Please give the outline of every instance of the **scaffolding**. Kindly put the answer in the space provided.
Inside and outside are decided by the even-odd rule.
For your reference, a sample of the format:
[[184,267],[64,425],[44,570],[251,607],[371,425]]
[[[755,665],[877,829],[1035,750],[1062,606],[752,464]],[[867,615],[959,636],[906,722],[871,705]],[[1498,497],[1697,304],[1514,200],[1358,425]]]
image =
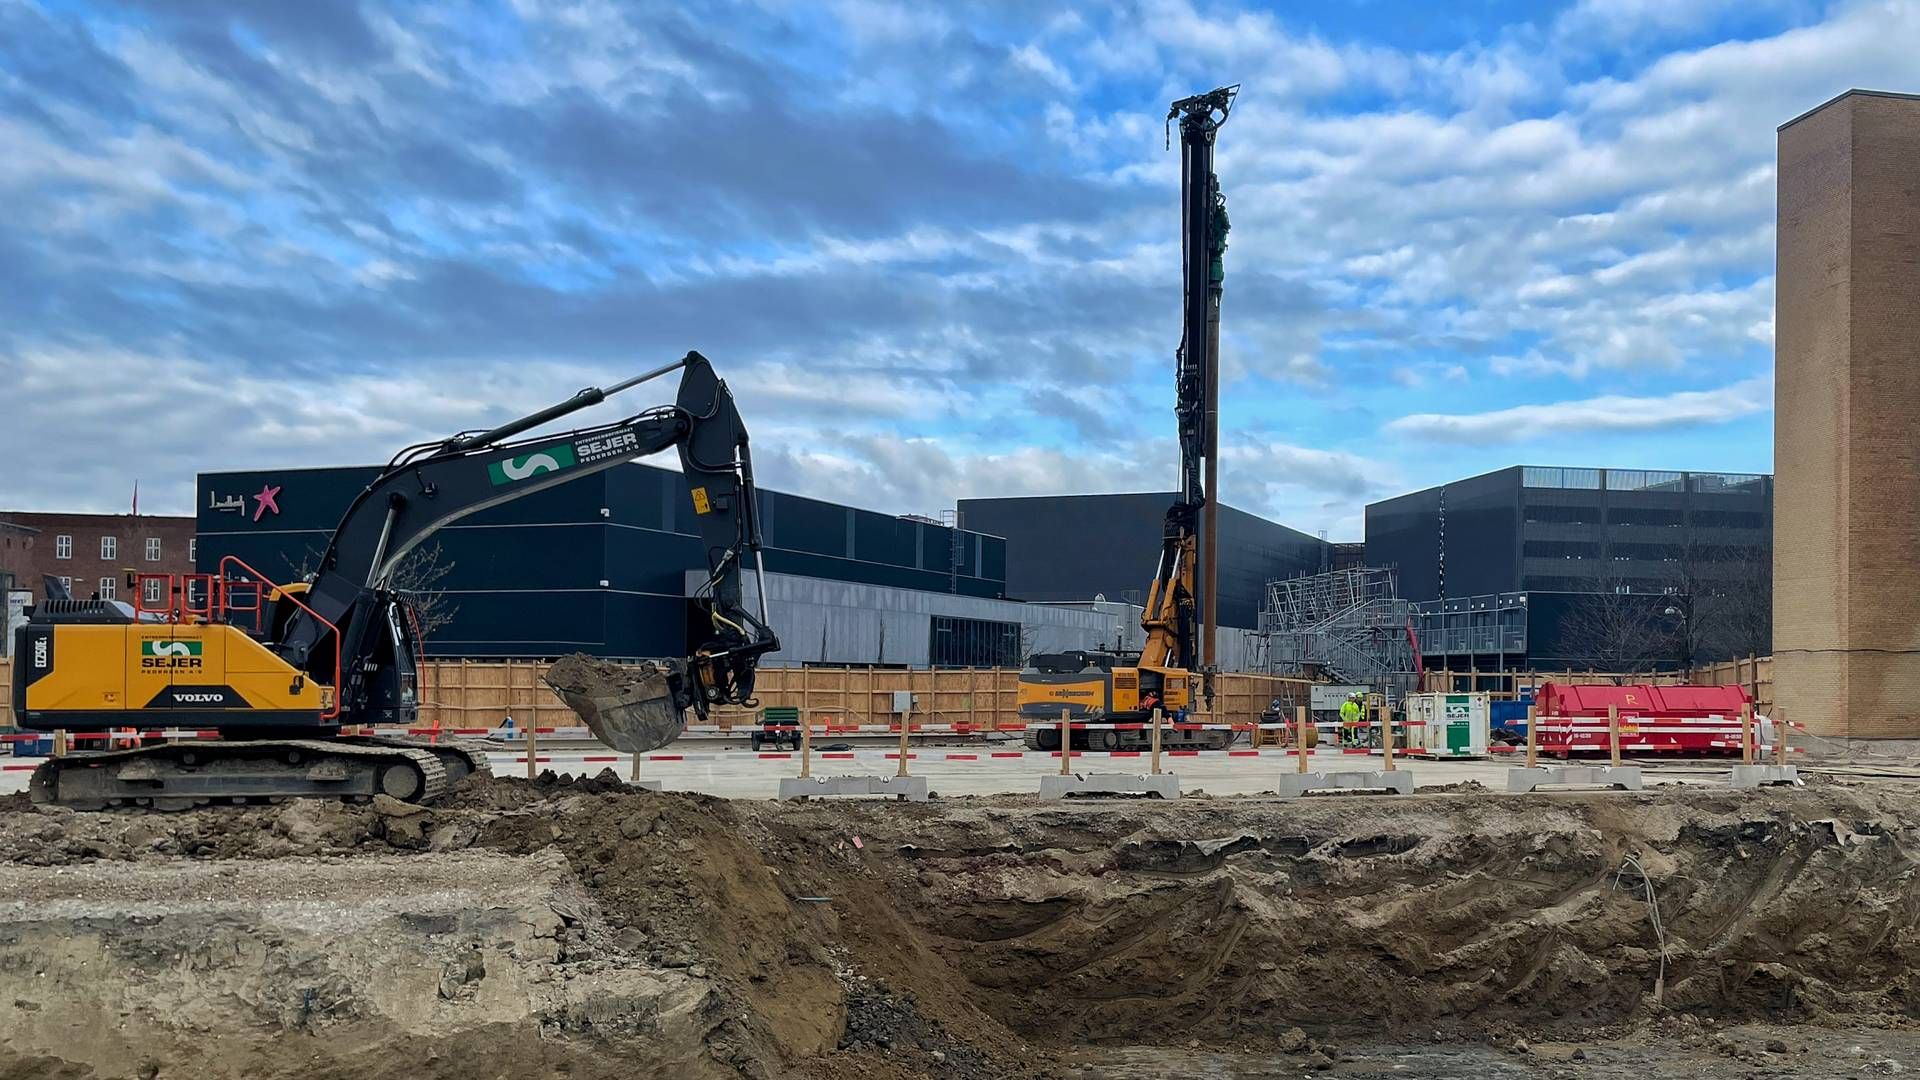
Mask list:
[[1396,575],[1392,569],[1360,567],[1268,582],[1260,622],[1268,673],[1304,674],[1350,685],[1367,685],[1397,701],[1417,688],[1417,661],[1409,634],[1414,605],[1398,597]]

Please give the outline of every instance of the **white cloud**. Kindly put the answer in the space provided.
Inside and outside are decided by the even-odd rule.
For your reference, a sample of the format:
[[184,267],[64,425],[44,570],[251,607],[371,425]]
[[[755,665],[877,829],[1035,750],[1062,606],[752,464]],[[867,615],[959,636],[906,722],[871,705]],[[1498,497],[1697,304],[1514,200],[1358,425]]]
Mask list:
[[1030,43],[1010,50],[1010,57],[1015,66],[1036,75],[1062,92],[1072,94],[1075,88],[1073,79],[1044,50]]
[[1769,0],[1580,0],[1556,19],[1553,32],[1562,39],[1579,44],[1601,42],[1618,44],[1644,40],[1650,35],[1695,29],[1709,24],[1716,17],[1734,8],[1759,6]]
[[1680,392],[1656,397],[1609,395],[1580,400],[1521,406],[1470,414],[1417,414],[1400,417],[1386,424],[1386,431],[1429,441],[1482,444],[1511,443],[1554,437],[1571,437],[1595,432],[1641,431],[1696,425],[1723,423],[1762,413],[1772,407],[1772,377],[1754,377],[1713,390]]
[[[395,409],[388,398],[432,399],[446,346],[421,327],[458,327],[469,312],[367,321],[400,329],[373,354],[430,353],[434,362],[383,360],[385,371],[281,376],[261,354],[216,363],[140,355],[185,349],[165,331],[195,320],[212,340],[251,313],[338,293],[360,302],[425,292],[441,260],[547,281],[601,320],[554,321],[553,363],[606,353],[609,336],[682,313],[593,306],[606,282],[754,282],[768,302],[709,314],[716,331],[757,323],[777,342],[729,371],[763,454],[787,453],[792,487],[888,509],[933,508],[996,485],[1164,487],[1172,459],[1037,445],[1063,436],[1038,401],[1133,417],[1158,437],[1169,429],[1168,368],[1178,329],[1177,159],[1161,143],[1162,104],[1230,73],[1247,85],[1218,149],[1233,221],[1223,333],[1227,394],[1265,394],[1259,415],[1278,416],[1311,388],[1310,423],[1456,407],[1460,382],[1497,396],[1501,379],[1543,380],[1528,396],[1576,397],[1567,380],[1614,380],[1647,390],[1532,407],[1402,416],[1388,430],[1424,439],[1497,443],[1549,416],[1578,430],[1672,430],[1755,411],[1750,381],[1662,397],[1662,386],[1722,385],[1755,368],[1772,341],[1773,126],[1853,84],[1907,88],[1920,47],[1920,3],[1840,2],[1822,10],[1743,5],[1741,24],[1786,27],[1748,40],[1675,50],[1731,8],[1726,0],[1581,0],[1553,25],[1489,28],[1455,51],[1421,53],[1311,33],[1296,13],[1165,0],[988,17],[885,0],[844,0],[820,42],[782,5],[737,8],[711,42],[643,31],[643,8],[567,0],[526,5],[528,51],[402,10],[370,13],[391,64],[328,64],[265,48],[256,57],[298,90],[289,109],[155,28],[98,38],[134,75],[140,118],[111,117],[92,97],[21,85],[50,118],[0,117],[0,194],[46,207],[15,218],[37,261],[77,276],[103,270],[145,275],[170,310],[112,349],[66,346],[88,331],[24,310],[0,369],[34,414],[54,414],[99,382],[123,411],[151,411],[139,371],[296,406],[210,435],[165,423],[118,444],[108,415],[76,410],[127,461],[135,448],[179,477],[213,464],[379,456],[390,440],[472,423],[468,410],[543,400],[533,383],[470,394],[463,367],[458,408]],[[538,154],[500,142],[494,124],[559,98],[611,103],[622,120],[656,109],[663,88],[726,101],[757,79],[781,87],[767,102],[804,116],[855,101],[903,141],[862,143],[845,168],[886,176],[929,130],[992,178],[1002,166],[1095,185],[1084,202],[942,213],[915,183],[909,207],[820,215],[774,237],[724,219],[683,236],[634,209],[647,200],[675,201],[626,160],[612,193],[564,183]],[[514,193],[469,204],[424,197],[384,172],[344,195],[317,160],[351,166],[334,144],[444,126],[468,155],[515,179]],[[1235,475],[1291,520],[1343,520],[1318,500],[1344,500],[1383,463],[1254,456],[1244,449]],[[117,460],[102,454],[33,497],[69,502]],[[769,161],[766,189],[827,188],[834,176]],[[540,234],[544,219],[590,222],[579,245]],[[424,88],[464,95],[441,116],[426,113]],[[726,63],[712,63],[683,42],[725,47]],[[138,281],[112,298],[139,307]],[[85,375],[49,381],[49,365]]]

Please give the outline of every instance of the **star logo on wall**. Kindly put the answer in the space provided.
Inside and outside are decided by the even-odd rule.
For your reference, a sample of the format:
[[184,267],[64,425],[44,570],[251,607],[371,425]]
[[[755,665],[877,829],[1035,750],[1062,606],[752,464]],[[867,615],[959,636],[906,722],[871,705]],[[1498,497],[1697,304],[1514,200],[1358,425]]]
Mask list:
[[277,502],[277,498],[283,486],[269,486],[263,484],[261,491],[252,497],[256,500],[256,508],[252,518],[254,522],[260,521],[264,513],[270,510],[277,516],[280,512]]

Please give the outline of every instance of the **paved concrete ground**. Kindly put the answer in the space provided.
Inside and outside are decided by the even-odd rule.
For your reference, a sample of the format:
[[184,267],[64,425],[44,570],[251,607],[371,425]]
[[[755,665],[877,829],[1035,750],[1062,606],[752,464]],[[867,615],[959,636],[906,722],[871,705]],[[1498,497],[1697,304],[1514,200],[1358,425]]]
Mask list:
[[[781,778],[798,775],[798,755],[759,755],[745,748],[705,742],[699,744],[677,743],[666,754],[685,749],[688,760],[642,761],[641,778],[661,781],[665,790],[692,791],[734,798],[773,798]],[[1013,746],[914,746],[910,773],[928,777],[934,792],[948,796],[1038,792],[1040,775],[1059,771],[1058,758],[1051,755],[992,756],[1017,753]],[[1278,774],[1295,770],[1295,760],[1282,751],[1262,750],[1256,755],[1243,748],[1233,752],[1166,758],[1163,767],[1179,775],[1183,793],[1250,794],[1274,790]],[[1472,761],[1425,761],[1397,758],[1397,765],[1412,772],[1418,789],[1475,781],[1495,791],[1504,791],[1510,762],[1504,757]],[[541,767],[565,774],[588,775],[609,767],[626,778],[631,759],[600,746],[540,747]],[[893,775],[899,764],[879,747],[861,746],[850,757],[830,758],[815,754],[814,775]],[[1731,770],[1729,762],[1685,761],[1648,764],[1645,770],[1647,784],[1668,782],[1726,784]],[[1076,754],[1076,772],[1146,772],[1149,764],[1145,756],[1117,758]],[[1380,757],[1316,751],[1308,762],[1313,770],[1379,769]],[[24,790],[29,772],[5,766],[31,766],[37,759],[0,757],[0,794]],[[505,750],[491,756],[498,775],[521,775],[526,767],[521,750]]]

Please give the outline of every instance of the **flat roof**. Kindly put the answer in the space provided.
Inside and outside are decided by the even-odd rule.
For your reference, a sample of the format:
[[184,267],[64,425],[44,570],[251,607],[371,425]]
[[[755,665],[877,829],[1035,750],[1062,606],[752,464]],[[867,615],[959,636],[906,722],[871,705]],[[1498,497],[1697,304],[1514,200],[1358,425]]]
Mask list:
[[1777,130],[1782,130],[1811,116],[1849,97],[1856,96],[1875,97],[1892,99],[1920,101],[1920,94],[1853,88],[1845,91],[1778,126]]

